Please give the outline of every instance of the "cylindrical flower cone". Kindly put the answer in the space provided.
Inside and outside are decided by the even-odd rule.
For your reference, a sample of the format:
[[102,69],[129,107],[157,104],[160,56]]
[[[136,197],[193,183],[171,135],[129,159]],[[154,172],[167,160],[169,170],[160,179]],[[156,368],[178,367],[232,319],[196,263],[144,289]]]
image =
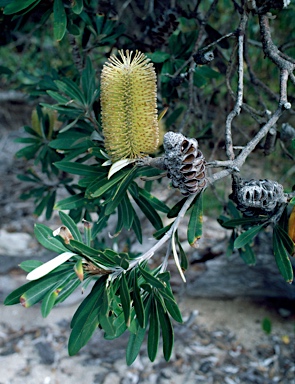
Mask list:
[[139,158],[154,152],[157,149],[159,140],[159,133],[156,100],[157,102],[156,74],[153,65],[145,55],[137,51],[132,58],[132,53],[127,50],[125,55],[123,51],[119,51],[121,60],[115,56],[111,56],[104,66],[102,71],[101,80],[101,92],[102,124],[105,141],[105,147],[113,162],[126,158]]

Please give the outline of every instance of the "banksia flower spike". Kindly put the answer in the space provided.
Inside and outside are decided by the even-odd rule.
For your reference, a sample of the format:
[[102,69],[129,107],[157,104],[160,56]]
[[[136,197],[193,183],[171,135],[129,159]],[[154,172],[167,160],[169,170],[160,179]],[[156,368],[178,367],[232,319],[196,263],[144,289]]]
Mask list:
[[145,55],[137,51],[132,58],[132,53],[127,50],[125,55],[123,51],[119,51],[122,60],[112,55],[103,67],[101,78],[101,93],[102,125],[105,138],[105,147],[113,162],[126,158],[139,158],[155,151],[158,147],[159,135],[156,100],[157,96],[156,81],[156,74],[153,65]]

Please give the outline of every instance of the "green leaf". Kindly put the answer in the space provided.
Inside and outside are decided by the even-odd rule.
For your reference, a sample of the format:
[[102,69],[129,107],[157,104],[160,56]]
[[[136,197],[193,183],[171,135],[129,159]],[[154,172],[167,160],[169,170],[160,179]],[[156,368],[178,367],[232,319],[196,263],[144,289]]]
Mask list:
[[116,261],[111,258],[107,256],[102,252],[88,246],[75,240],[71,240],[70,242],[70,246],[78,253],[88,259],[96,265],[103,266],[113,267],[116,265]]
[[156,277],[155,277],[145,270],[139,265],[139,269],[142,275],[143,276],[147,283],[151,284],[153,287],[158,288],[165,288],[166,284]]
[[135,360],[140,351],[140,348],[143,342],[146,330],[146,328],[141,328],[143,327],[138,326],[136,332],[137,333],[130,333],[128,344],[126,350],[126,362],[129,367]]
[[132,189],[130,189],[130,191],[136,203],[157,231],[164,227],[163,226],[162,221],[159,215],[148,200],[143,196],[141,194],[138,198]]
[[28,160],[36,157],[37,152],[38,152],[42,145],[40,144],[34,144],[25,147],[16,152],[15,155],[18,158],[24,157],[25,158]]
[[262,322],[262,328],[264,332],[268,335],[270,335],[272,330],[272,324],[271,320],[267,317],[265,317]]
[[167,213],[171,210],[170,209],[166,204],[161,201],[144,189],[138,187],[139,195],[140,195],[147,199],[152,206],[158,211],[165,213]]
[[25,292],[34,286],[36,283],[35,281],[31,281],[27,283],[18,288],[13,291],[6,297],[4,301],[4,305],[8,305],[6,306],[18,304],[20,303],[20,298],[24,293]]
[[118,173],[108,181],[106,177],[100,180],[99,181],[99,185],[97,185],[96,189],[93,191],[94,188],[90,186],[86,191],[85,194],[91,196],[91,198],[93,198],[98,197],[102,195],[111,188],[115,185],[122,179],[127,175],[125,174],[130,172],[130,170],[125,170],[119,173]]
[[109,315],[110,309],[110,301],[111,301],[109,289],[106,287],[103,293],[102,299],[102,303],[101,308],[98,315],[98,320],[100,324],[100,325],[106,333],[107,334],[111,336],[114,336],[116,332],[114,325],[113,327],[113,322],[111,322],[115,319]]
[[117,207],[122,200],[126,195],[127,188],[128,188],[130,183],[133,179],[135,175],[133,170],[130,171],[130,172],[126,174],[122,180],[118,183],[118,186],[114,192],[109,203],[108,203],[106,207],[105,212],[106,215],[110,215]]
[[178,246],[179,250],[180,258],[180,264],[182,271],[186,271],[188,268],[188,258],[184,250],[178,237],[178,232],[176,232],[175,235],[176,242]]
[[55,304],[61,303],[62,302],[66,300],[75,290],[81,283],[79,279],[78,279],[76,275],[74,279],[73,279],[63,287],[60,287],[61,289],[58,294],[58,296],[55,302]]
[[157,239],[158,240],[162,238],[170,228],[173,224],[175,222],[173,222],[164,227],[154,233],[153,232],[153,237]]
[[156,52],[146,54],[146,56],[150,58],[152,62],[157,63],[161,63],[169,59],[171,54],[159,51],[154,51]]
[[293,280],[293,270],[291,262],[287,251],[281,238],[281,233],[277,226],[275,226],[273,232],[273,249],[276,262],[279,270],[286,282],[291,283]]
[[183,206],[185,202],[187,199],[187,197],[185,197],[178,202],[171,208],[167,214],[168,219],[169,218],[173,218],[176,217]]
[[126,193],[123,197],[122,201],[120,202],[119,207],[121,212],[123,223],[125,228],[129,230],[131,227],[133,222],[134,216],[134,210]]
[[6,6],[3,13],[7,15],[9,15],[20,12],[34,3],[38,2],[39,4],[40,0],[21,0],[23,1],[15,0],[10,0],[9,4]]
[[263,227],[263,225],[261,225],[253,227],[239,235],[235,240],[234,243],[234,248],[241,248],[252,241],[253,239]]
[[19,267],[25,271],[26,272],[30,272],[36,268],[43,264],[44,263],[38,260],[27,260],[19,264]]
[[45,296],[42,301],[41,307],[41,311],[42,317],[46,318],[48,316],[54,305],[58,295],[58,293],[55,288],[53,291],[48,292]]
[[79,193],[81,194],[77,194],[64,199],[56,203],[54,207],[57,210],[67,210],[76,209],[85,206],[87,203],[87,199],[85,199],[84,194],[85,193]]
[[266,221],[268,219],[264,217],[248,217],[250,218],[246,218],[234,219],[228,220],[221,223],[222,227],[229,229],[232,229],[238,226],[254,225],[258,225],[258,224]]
[[21,304],[26,308],[27,308],[35,304],[44,298],[48,291],[57,286],[64,278],[68,276],[69,271],[68,269],[63,271],[59,271],[49,274],[38,280],[36,280],[34,285],[23,293],[20,298]]
[[129,327],[131,319],[130,316],[131,301],[128,284],[127,285],[127,280],[124,272],[121,274],[120,285],[120,296],[123,309],[126,326]]
[[54,81],[57,86],[59,90],[80,104],[79,107],[86,105],[86,101],[84,96],[78,86],[75,82],[68,78],[64,77],[62,81],[60,80],[56,80]]
[[141,294],[140,293],[140,289],[138,285],[138,281],[136,273],[136,269],[134,267],[133,272],[133,302],[134,308],[139,325],[143,328],[145,327],[145,314],[144,307]]
[[75,162],[70,162],[62,161],[54,164],[57,168],[63,171],[73,174],[84,176],[97,176],[101,175],[101,172],[99,172],[99,168],[97,167],[92,166]]
[[64,8],[63,1],[61,0],[54,0],[53,8],[54,18],[54,38],[58,41],[62,40],[64,36],[66,31],[67,19],[66,13]]
[[187,231],[187,238],[189,243],[192,247],[196,247],[198,241],[202,235],[203,215],[203,194],[199,193],[196,200],[191,213]]
[[62,252],[66,252],[68,251],[66,247],[56,238],[53,235],[53,231],[49,228],[42,224],[35,224],[34,231],[36,238],[39,242],[39,243],[45,247],[45,248],[58,253]]
[[82,243],[82,237],[80,232],[76,224],[72,218],[63,212],[61,211],[59,211],[59,215],[62,222],[69,230],[73,236],[76,240]]
[[82,87],[84,94],[86,97],[87,104],[90,105],[92,104],[94,95],[95,95],[95,74],[91,61],[89,57],[87,57],[86,61],[86,65],[83,71],[82,72],[81,81]]
[[256,264],[256,258],[254,253],[252,247],[249,246],[249,244],[247,244],[242,248],[240,248],[238,249],[239,253],[240,256],[247,265],[252,266]]
[[46,91],[48,95],[57,101],[58,103],[65,104],[68,102],[69,102],[69,98],[67,98],[63,96],[59,93],[55,91],[49,90]]
[[292,240],[286,231],[279,225],[278,226],[277,224],[276,229],[280,235],[280,238],[287,252],[291,255],[293,255],[294,251],[294,244]]
[[174,332],[172,324],[169,316],[159,301],[158,302],[159,304],[157,308],[158,308],[158,314],[160,322],[162,334],[163,344],[163,354],[166,361],[169,361],[170,358],[172,353],[174,342]]
[[157,302],[154,298],[151,303],[151,307],[149,324],[148,341],[147,345],[148,355],[151,362],[155,360],[158,350],[159,341],[160,335],[160,326],[158,313],[157,306]]
[[105,288],[106,277],[101,277],[95,284],[88,296],[84,300],[79,307],[74,315],[71,323],[72,331],[70,335],[68,347],[69,355],[72,356],[79,352],[80,349],[87,344],[90,339],[97,328],[99,323],[98,318],[99,312],[102,304],[102,300]]
[[72,9],[75,14],[80,14],[82,12],[83,8],[83,0],[74,0],[72,3]]
[[132,228],[136,236],[136,237],[140,244],[142,244],[142,236],[141,223],[139,218],[137,214],[133,208],[133,213],[134,217],[132,225]]

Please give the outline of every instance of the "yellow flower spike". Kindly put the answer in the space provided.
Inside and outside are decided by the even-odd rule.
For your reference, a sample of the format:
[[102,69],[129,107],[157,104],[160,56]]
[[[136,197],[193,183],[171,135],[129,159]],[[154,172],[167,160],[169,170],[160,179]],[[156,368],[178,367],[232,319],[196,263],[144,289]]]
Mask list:
[[156,75],[153,65],[150,61],[143,53],[136,51],[134,55],[127,50],[125,55],[123,51],[119,51],[122,60],[113,55],[109,59],[105,64],[102,71],[101,80],[101,93],[102,125],[105,138],[105,147],[113,162],[126,158],[138,158],[154,152],[157,149],[159,140],[159,132],[156,102],[157,98]]

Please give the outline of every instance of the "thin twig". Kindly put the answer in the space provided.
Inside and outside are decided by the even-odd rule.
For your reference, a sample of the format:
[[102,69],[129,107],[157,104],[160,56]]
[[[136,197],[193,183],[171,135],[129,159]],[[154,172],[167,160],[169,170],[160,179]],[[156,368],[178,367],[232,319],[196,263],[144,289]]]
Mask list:
[[279,103],[286,109],[290,109],[291,105],[287,99],[287,85],[288,77],[293,74],[295,68],[295,64],[281,55],[281,53],[277,47],[272,41],[268,17],[265,15],[259,15],[260,32],[262,40],[263,50],[265,54],[280,70],[280,99]]
[[241,19],[238,31],[238,82],[237,99],[235,105],[233,109],[228,116],[226,122],[225,142],[226,150],[226,154],[229,159],[233,160],[235,156],[234,154],[232,136],[231,127],[232,129],[232,122],[235,117],[240,114],[241,109],[243,102],[243,93],[244,63],[243,59],[244,41],[245,30],[248,18],[245,12],[241,18]]

